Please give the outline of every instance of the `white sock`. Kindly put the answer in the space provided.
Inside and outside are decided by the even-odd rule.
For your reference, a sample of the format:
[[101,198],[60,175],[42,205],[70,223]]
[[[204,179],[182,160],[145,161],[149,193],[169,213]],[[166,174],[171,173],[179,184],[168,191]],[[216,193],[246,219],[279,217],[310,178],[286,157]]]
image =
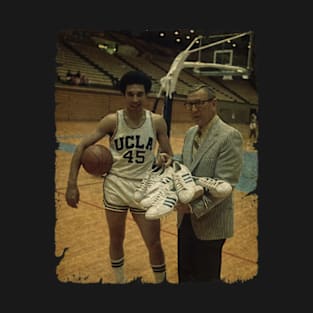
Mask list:
[[160,264],[162,265],[152,265],[151,264],[155,279],[156,284],[157,283],[161,283],[165,281],[166,277],[166,269],[165,264]]
[[111,263],[113,271],[115,275],[116,283],[122,284],[125,283],[124,266],[124,257],[121,257],[121,258],[117,260],[112,260],[111,258]]

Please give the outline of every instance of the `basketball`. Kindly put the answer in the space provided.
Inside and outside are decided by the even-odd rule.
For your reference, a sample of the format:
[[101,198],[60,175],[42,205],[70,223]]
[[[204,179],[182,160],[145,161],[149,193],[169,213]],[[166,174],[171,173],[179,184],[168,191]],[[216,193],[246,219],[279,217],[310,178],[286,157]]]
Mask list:
[[86,172],[95,176],[101,176],[109,172],[112,166],[113,160],[112,154],[108,148],[102,145],[98,144],[94,144],[85,149],[82,155],[81,161],[82,165]]

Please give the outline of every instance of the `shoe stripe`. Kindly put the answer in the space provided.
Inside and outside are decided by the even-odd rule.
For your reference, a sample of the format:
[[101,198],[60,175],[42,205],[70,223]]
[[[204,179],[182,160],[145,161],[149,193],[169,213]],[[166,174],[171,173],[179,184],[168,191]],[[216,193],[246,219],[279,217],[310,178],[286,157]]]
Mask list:
[[163,178],[161,182],[164,184],[166,184],[172,181],[172,179],[167,177],[165,178]]
[[171,208],[176,204],[174,203],[169,203],[169,204],[165,202],[164,201],[163,205],[168,207]]
[[184,174],[180,176],[184,179],[184,181],[188,182],[193,181],[193,179],[191,175],[187,173],[188,174]]
[[169,206],[173,206],[175,205],[177,200],[175,198],[171,198],[167,197],[164,201],[164,203],[162,204]]
[[194,180],[185,178],[182,180],[186,183],[190,183]]
[[171,203],[175,204],[176,203],[176,199],[171,198],[167,198],[163,201],[167,203]]
[[184,182],[187,183],[189,183],[193,181],[192,177],[191,179],[187,178],[184,178]]
[[164,203],[168,204],[175,205],[176,201],[176,198],[175,200],[173,199],[166,199],[165,198]]
[[185,177],[190,177],[192,176],[188,173],[184,173],[186,174],[183,174],[180,176]]

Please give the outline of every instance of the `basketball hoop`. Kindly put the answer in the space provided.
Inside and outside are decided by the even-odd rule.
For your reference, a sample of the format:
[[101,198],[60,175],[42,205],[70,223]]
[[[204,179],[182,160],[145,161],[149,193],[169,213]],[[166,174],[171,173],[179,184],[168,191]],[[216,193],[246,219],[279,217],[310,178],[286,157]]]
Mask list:
[[[203,36],[199,36],[194,39],[186,49],[178,54],[174,60],[166,76],[162,77],[160,80],[161,87],[157,96],[159,99],[163,92],[165,92],[165,95],[171,99],[176,89],[177,80],[181,70],[188,67],[193,68],[193,71],[199,75],[214,76],[222,76],[226,77],[235,76],[242,76],[245,80],[249,78],[251,70],[250,63],[251,65],[251,54],[252,32],[251,31],[239,34],[226,38],[222,40],[192,49],[191,48],[198,40],[202,40]],[[186,60],[192,53],[207,49],[214,46],[219,45],[227,41],[250,35],[250,46],[248,58],[247,65],[246,67],[236,66],[229,64],[199,62],[191,62]],[[200,68],[206,68],[211,70],[200,70]]]

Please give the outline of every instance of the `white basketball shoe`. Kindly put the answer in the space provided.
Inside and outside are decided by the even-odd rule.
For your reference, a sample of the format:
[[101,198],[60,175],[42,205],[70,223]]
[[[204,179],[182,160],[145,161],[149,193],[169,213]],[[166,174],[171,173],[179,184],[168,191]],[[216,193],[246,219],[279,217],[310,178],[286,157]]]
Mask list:
[[159,182],[161,178],[160,176],[163,172],[165,170],[161,167],[155,166],[153,166],[151,172],[148,173],[142,180],[140,184],[136,189],[134,195],[134,199],[136,202],[140,202],[145,196],[146,193],[148,189],[152,189],[150,188],[156,185],[155,184]]
[[231,194],[232,190],[232,185],[227,182],[223,180],[219,179],[215,179],[207,177],[194,177],[195,180],[197,184],[198,184],[204,188],[206,188],[213,197],[220,198],[224,198]]
[[173,175],[175,188],[179,198],[180,202],[184,203],[188,203],[193,200],[196,199],[202,195],[204,191],[202,186],[201,185],[197,185],[194,181],[191,173],[188,168],[184,165],[176,161],[174,161],[172,165],[173,167]]
[[153,199],[153,201],[151,205],[147,210],[145,214],[145,218],[149,220],[153,220],[158,219],[167,215],[173,211],[178,199],[177,193],[174,191],[164,188],[160,190],[160,191]]
[[169,191],[174,189],[173,176],[173,170],[171,167],[167,167],[162,170],[162,172],[158,172],[158,174],[154,178],[153,184],[150,184],[148,188],[146,190],[145,194],[143,198],[140,202],[140,205],[145,209],[149,208],[150,207],[155,203],[155,199],[161,191]]

